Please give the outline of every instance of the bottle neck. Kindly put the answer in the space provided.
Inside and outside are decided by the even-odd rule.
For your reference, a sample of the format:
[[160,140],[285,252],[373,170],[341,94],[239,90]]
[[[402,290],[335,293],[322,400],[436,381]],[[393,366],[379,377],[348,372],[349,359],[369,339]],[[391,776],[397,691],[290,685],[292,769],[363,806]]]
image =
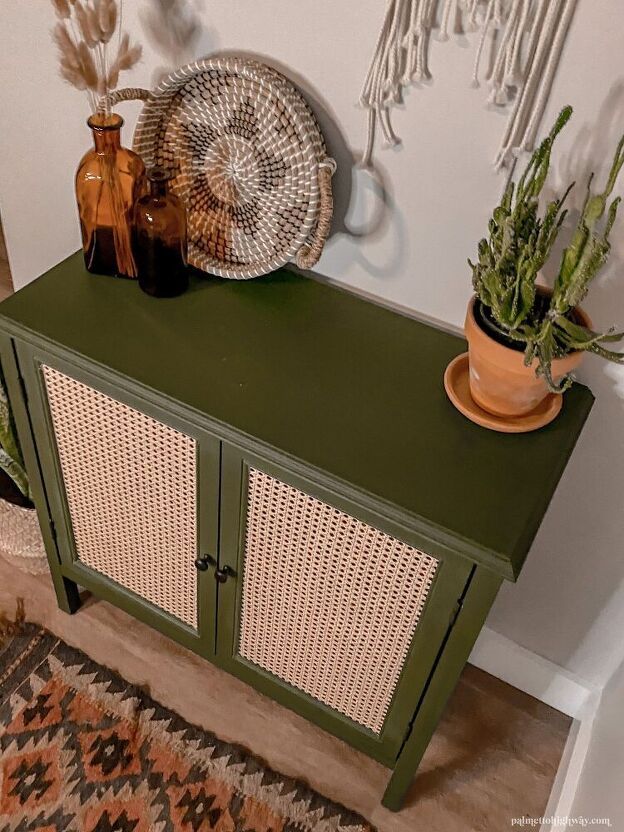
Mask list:
[[121,145],[120,136],[120,131],[103,131],[93,130],[94,145],[97,153],[110,153],[120,149]]
[[121,128],[123,124],[123,119],[114,113],[107,117],[102,114],[95,114],[88,120],[88,124],[92,131],[95,149],[99,153],[111,153],[121,148]]
[[165,180],[150,180],[149,184],[150,186],[150,192],[151,196],[157,198],[161,198],[167,196],[168,190],[168,182]]

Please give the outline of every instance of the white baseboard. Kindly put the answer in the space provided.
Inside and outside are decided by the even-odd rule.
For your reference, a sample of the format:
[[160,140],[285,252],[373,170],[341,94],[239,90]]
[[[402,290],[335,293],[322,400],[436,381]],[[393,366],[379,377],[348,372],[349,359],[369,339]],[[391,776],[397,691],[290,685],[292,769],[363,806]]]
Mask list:
[[470,663],[577,720],[585,714],[587,704],[596,692],[590,684],[548,660],[520,646],[514,642],[485,626],[479,637],[469,659]]
[[573,804],[590,744],[594,720],[599,706],[601,696],[600,692],[593,691],[590,695],[581,714],[573,723],[564,750],[544,815],[544,821],[540,828],[540,832],[549,832],[562,829],[561,819],[571,817]]
[[469,660],[474,665],[566,714],[574,718],[544,815],[544,819],[539,832],[550,832],[561,827],[561,819],[570,815],[584,763],[589,747],[594,719],[600,702],[601,691],[584,680],[490,629],[485,627],[478,638]]

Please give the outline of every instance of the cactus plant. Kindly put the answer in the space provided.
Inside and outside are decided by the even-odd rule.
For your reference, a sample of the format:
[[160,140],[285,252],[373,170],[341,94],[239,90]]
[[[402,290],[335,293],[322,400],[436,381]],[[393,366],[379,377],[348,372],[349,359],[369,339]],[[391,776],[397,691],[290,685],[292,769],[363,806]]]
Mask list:
[[[607,204],[624,161],[624,136],[619,142],[604,191],[592,193],[593,174],[589,177],[586,196],[577,225],[563,254],[551,295],[540,292],[537,282],[538,275],[547,261],[567,215],[564,205],[574,183],[568,186],[562,196],[551,201],[541,211],[539,200],[549,169],[553,143],[573,113],[569,105],[561,111],[550,132],[533,154],[517,184],[511,181],[489,222],[489,236],[479,242],[477,263],[468,262],[472,270],[474,290],[480,302],[485,322],[510,343],[523,349],[527,367],[536,361],[536,374],[543,377],[551,392],[561,393],[572,384],[571,378],[554,379],[551,367],[552,360],[577,350],[589,351],[609,360],[624,364],[624,355],[607,349],[605,343],[621,341],[624,332],[595,332],[576,320],[574,311],[584,298],[592,282],[607,259],[610,251],[609,236],[617,215],[619,197]],[[603,229],[598,228],[606,213]]]

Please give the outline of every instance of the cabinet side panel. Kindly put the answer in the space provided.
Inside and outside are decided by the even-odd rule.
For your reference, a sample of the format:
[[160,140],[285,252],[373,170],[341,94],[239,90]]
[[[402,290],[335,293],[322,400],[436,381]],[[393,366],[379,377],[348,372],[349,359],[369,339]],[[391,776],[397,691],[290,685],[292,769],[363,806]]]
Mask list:
[[443,644],[438,661],[429,679],[407,738],[399,754],[383,798],[383,805],[396,812],[401,808],[412,780],[459,678],[502,582],[502,578],[480,567],[476,567],[462,597],[462,602],[456,619]]

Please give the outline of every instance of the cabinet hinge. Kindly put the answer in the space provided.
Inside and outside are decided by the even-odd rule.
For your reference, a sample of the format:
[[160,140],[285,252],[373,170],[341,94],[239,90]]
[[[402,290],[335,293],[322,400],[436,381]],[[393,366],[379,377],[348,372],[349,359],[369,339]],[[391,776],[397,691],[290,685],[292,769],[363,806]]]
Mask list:
[[450,618],[449,626],[452,628],[455,624],[463,606],[463,599],[459,598],[456,602],[452,610]]

